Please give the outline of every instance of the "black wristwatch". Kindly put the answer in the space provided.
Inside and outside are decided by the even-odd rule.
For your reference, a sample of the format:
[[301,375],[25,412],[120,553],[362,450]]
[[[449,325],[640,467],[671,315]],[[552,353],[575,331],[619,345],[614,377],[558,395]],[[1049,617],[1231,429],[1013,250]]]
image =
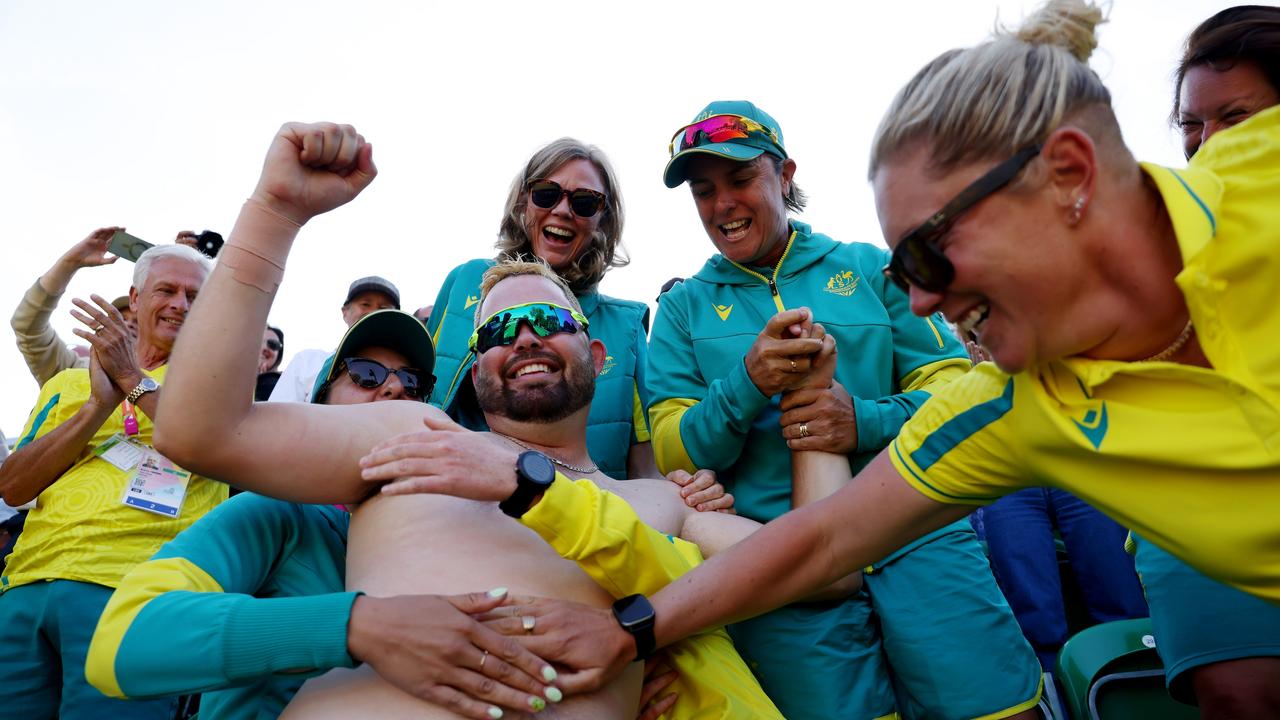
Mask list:
[[616,601],[612,607],[613,615],[623,629],[632,635],[636,646],[636,661],[645,661],[655,651],[655,612],[649,600],[643,594],[635,594]]
[[528,511],[535,498],[547,491],[555,480],[555,470],[549,459],[538,451],[527,451],[520,454],[516,463],[516,470],[517,487],[510,497],[499,503],[499,509],[507,515],[518,519]]

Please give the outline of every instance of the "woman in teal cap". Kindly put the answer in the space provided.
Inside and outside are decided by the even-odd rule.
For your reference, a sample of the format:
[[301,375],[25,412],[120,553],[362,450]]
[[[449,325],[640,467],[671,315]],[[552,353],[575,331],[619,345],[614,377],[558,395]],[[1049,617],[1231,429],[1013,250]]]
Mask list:
[[[614,298],[598,293],[598,284],[608,270],[629,263],[620,242],[625,218],[616,175],[602,151],[572,138],[561,138],[540,149],[529,159],[511,185],[499,231],[498,257],[533,256],[548,263],[573,289],[589,321],[592,336],[605,342],[608,358],[598,378],[588,426],[588,447],[593,461],[611,477],[657,476],[644,411],[647,400],[644,379],[647,345],[648,308],[645,303]],[[466,375],[473,358],[466,345],[474,329],[481,274],[495,263],[495,259],[475,259],[452,269],[437,297],[427,325],[437,347],[437,384],[430,400],[470,428],[484,422],[478,411],[473,413],[472,389]]]
[[[912,315],[906,295],[880,272],[889,258],[879,245],[834,240],[794,217],[807,203],[795,180],[797,164],[786,149],[781,126],[764,110],[743,100],[712,102],[673,136],[663,182],[673,188],[687,182],[702,228],[715,251],[701,268],[663,296],[653,327],[649,380],[654,451],[661,470],[714,469],[735,495],[737,511],[763,523],[816,499],[791,493],[792,450],[815,450],[846,456],[851,469],[860,469],[882,450],[930,395],[970,370],[966,354],[939,319]],[[905,718],[1031,717],[1040,696],[1041,670],[995,582],[972,528],[961,519],[865,562],[865,592],[838,603],[793,605],[731,626],[734,643],[780,711],[792,720],[844,717],[882,718],[896,712]],[[810,385],[812,341],[791,331],[808,323],[821,324],[838,349],[833,379],[823,387]]]

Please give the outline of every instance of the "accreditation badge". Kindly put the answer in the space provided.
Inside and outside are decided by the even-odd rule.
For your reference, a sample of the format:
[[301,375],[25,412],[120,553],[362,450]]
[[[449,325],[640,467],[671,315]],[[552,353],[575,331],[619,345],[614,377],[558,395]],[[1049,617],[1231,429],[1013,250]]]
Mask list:
[[111,438],[98,446],[92,453],[96,456],[124,472],[128,472],[138,465],[146,452],[146,447],[116,432]]
[[122,502],[128,506],[170,517],[178,517],[190,481],[191,473],[183,469],[152,449],[147,448],[136,468],[130,476]]

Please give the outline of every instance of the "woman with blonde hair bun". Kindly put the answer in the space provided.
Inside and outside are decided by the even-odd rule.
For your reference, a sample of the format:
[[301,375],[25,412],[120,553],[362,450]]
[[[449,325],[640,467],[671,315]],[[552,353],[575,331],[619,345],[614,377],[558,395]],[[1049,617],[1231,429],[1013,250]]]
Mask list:
[[[903,427],[899,437],[850,483],[826,499],[793,511],[653,596],[659,646],[696,630],[769,611],[1019,487],[1044,484],[1070,491],[1208,575],[1275,603],[1280,601],[1280,482],[1280,316],[1273,299],[1280,269],[1280,110],[1270,108],[1219,134],[1182,171],[1136,162],[1123,143],[1107,89],[1087,64],[1103,13],[1082,0],[1051,0],[1019,27],[972,48],[947,51],[921,69],[895,97],[874,139],[870,168],[882,230],[894,254],[885,272],[907,289],[916,314],[942,313],[980,343],[994,359],[939,390]],[[623,631],[600,637],[593,667],[619,667],[633,646]]]

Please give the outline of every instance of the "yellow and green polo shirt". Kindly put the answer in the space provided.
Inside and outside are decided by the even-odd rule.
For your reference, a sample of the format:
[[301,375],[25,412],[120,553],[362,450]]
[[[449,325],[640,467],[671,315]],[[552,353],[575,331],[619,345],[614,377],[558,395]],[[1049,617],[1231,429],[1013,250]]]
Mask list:
[[1166,204],[1185,264],[1177,278],[1211,369],[1164,362],[1121,362],[1069,357],[1011,376],[986,363],[939,391],[908,421],[887,452],[906,482],[937,502],[982,504],[1027,485],[1051,485],[1073,492],[1148,539],[1209,575],[1274,602],[1280,602],[1280,338],[1280,306],[1280,108],[1274,108],[1212,138],[1184,171],[1143,164]]
[[[171,518],[124,505],[122,501],[130,475],[92,453],[94,449],[118,433],[124,435],[123,412],[119,407],[91,438],[69,469],[38,496],[36,508],[31,511],[0,582],[2,589],[44,580],[64,579],[114,587],[133,566],[150,558],[157,549],[227,497],[228,485],[192,474],[179,516]],[[90,397],[90,382],[88,369],[68,369],[53,377],[43,388],[16,448],[20,449],[45,435],[74,415]],[[138,408],[136,414],[139,426],[138,442],[152,444],[153,422]],[[167,365],[145,373],[162,383]]]
[[[701,563],[703,558],[698,546],[646,526],[626,500],[603,490],[587,479],[572,481],[560,473],[541,500],[522,516],[521,522],[538,533],[560,556],[576,562],[594,581],[617,599],[636,593],[651,595]],[[668,691],[677,694],[676,703],[663,717],[681,719],[722,720],[749,718],[757,720],[781,720],[782,716],[735,649],[725,629],[719,628],[692,635],[661,650],[667,662],[678,674]]]

